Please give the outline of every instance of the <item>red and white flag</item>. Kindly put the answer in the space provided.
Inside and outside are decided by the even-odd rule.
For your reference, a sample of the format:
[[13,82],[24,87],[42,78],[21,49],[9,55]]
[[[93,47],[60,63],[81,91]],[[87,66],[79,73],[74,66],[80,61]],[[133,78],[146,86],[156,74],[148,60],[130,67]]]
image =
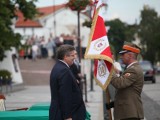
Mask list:
[[85,58],[94,59],[94,75],[97,82],[102,88],[103,89],[105,90],[110,82],[110,80],[112,72],[112,62],[113,64],[112,56],[108,40],[106,28],[104,22],[104,20],[102,14],[102,8],[103,4],[101,0],[99,0],[96,6],[92,23],[91,31],[89,40],[88,45],[85,52]]

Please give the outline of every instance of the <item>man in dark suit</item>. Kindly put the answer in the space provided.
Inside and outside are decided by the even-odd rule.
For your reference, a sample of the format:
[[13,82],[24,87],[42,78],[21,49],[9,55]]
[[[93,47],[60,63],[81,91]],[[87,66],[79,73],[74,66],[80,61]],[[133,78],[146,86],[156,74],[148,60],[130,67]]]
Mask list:
[[[123,72],[121,76],[116,76],[118,75],[114,74],[111,80],[111,84],[117,89],[115,97],[114,106],[114,119],[117,120],[139,120],[144,118],[143,107],[141,99],[141,94],[143,86],[144,79],[143,74],[143,72],[137,60],[137,56],[140,52],[140,48],[136,45],[131,43],[128,43],[123,46],[123,50],[120,53],[122,61],[126,66],[126,68],[124,72]],[[116,70],[115,71],[116,73]]]
[[71,71],[69,66],[71,66],[72,65],[75,58],[74,51],[75,53],[75,49],[73,46],[69,45],[61,45],[58,49],[56,54],[57,56],[57,61],[53,68],[51,72],[50,79],[51,98],[51,103],[49,113],[49,120],[85,120],[86,114],[86,109],[83,100],[81,91],[77,84],[76,79]]

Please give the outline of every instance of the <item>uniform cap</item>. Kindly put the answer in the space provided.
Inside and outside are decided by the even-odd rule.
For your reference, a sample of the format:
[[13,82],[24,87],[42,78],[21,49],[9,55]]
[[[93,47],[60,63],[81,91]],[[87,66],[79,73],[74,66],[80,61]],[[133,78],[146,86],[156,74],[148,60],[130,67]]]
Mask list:
[[125,44],[123,45],[123,49],[119,52],[119,54],[123,54],[128,52],[132,52],[138,54],[140,53],[140,46],[139,48],[136,44],[130,43]]

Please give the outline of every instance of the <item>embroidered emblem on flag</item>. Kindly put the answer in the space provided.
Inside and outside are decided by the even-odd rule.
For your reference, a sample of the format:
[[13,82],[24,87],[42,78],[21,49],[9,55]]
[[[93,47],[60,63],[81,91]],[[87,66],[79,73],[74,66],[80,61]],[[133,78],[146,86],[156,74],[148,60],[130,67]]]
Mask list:
[[94,74],[96,81],[99,85],[101,87],[104,89],[107,87],[110,82],[110,79],[112,74],[110,74],[110,73],[112,69],[112,64],[107,61],[103,60],[94,60]]

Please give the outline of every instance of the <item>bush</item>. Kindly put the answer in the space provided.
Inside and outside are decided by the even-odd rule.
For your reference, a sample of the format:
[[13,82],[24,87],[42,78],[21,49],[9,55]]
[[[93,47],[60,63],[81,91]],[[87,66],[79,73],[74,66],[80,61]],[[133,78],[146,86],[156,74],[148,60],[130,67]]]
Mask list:
[[7,83],[11,82],[12,78],[11,76],[11,72],[10,72],[7,70],[0,70],[0,80],[2,80],[2,83]]

